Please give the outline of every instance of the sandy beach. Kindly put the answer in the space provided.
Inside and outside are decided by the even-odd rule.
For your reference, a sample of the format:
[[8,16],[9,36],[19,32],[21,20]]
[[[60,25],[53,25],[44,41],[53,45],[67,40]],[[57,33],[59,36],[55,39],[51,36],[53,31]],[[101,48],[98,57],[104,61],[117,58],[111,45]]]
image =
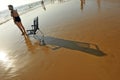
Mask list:
[[[26,30],[31,29],[31,25],[33,24],[33,19],[38,16],[39,20],[39,26],[40,30],[44,33],[45,37],[44,38],[46,45],[41,47],[39,40],[35,39],[32,35],[27,37],[21,35],[21,33],[17,27],[12,20],[0,25],[0,80],[120,80],[120,36],[119,38],[120,32],[120,0],[63,0],[62,2],[56,1],[46,5],[46,11],[43,10],[42,7],[39,7],[26,13],[21,15],[22,22]],[[37,33],[38,37],[41,36],[39,30]]]

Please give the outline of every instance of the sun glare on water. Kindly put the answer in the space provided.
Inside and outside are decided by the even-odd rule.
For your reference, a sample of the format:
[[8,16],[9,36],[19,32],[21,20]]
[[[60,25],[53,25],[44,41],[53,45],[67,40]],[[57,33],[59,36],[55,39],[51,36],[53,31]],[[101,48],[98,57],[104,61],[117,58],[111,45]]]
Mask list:
[[0,63],[3,68],[4,66],[4,70],[8,70],[10,68],[16,66],[14,64],[14,60],[11,60],[9,55],[7,55],[9,54],[3,51],[0,51]]
[[5,52],[1,51],[0,52],[0,61],[7,62],[8,60],[7,54]]

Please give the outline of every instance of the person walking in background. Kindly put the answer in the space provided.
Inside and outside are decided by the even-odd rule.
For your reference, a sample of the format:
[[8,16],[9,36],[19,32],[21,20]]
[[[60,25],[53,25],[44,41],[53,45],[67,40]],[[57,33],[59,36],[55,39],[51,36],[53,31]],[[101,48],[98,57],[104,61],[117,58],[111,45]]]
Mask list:
[[26,32],[24,27],[22,23],[18,13],[16,9],[15,11],[13,5],[8,5],[8,7],[11,12],[11,17],[13,17],[14,22],[18,27],[22,33],[22,35],[26,35]]
[[46,8],[44,4],[44,1],[42,0],[41,3],[42,6],[45,11],[46,11]]

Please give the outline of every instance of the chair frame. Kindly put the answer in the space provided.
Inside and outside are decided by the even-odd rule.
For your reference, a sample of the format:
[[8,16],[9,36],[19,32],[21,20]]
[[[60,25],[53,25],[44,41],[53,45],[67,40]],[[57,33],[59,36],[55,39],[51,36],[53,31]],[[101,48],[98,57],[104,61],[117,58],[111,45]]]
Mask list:
[[35,17],[33,21],[33,25],[31,25],[32,29],[31,30],[27,30],[29,36],[30,35],[35,35],[37,30],[39,30],[39,26],[38,17],[39,16]]

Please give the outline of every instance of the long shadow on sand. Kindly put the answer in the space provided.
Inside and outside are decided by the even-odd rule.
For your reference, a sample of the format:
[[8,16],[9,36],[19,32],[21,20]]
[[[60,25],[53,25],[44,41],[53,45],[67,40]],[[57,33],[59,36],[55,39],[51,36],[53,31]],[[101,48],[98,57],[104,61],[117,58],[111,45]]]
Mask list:
[[88,53],[92,55],[99,56],[103,56],[106,54],[102,52],[97,45],[89,43],[81,42],[74,41],[61,39],[53,37],[46,36],[45,38],[44,36],[44,40],[46,44],[46,45],[50,45],[57,46],[52,49],[55,50],[61,48],[61,47],[69,49],[74,50],[80,51]]

